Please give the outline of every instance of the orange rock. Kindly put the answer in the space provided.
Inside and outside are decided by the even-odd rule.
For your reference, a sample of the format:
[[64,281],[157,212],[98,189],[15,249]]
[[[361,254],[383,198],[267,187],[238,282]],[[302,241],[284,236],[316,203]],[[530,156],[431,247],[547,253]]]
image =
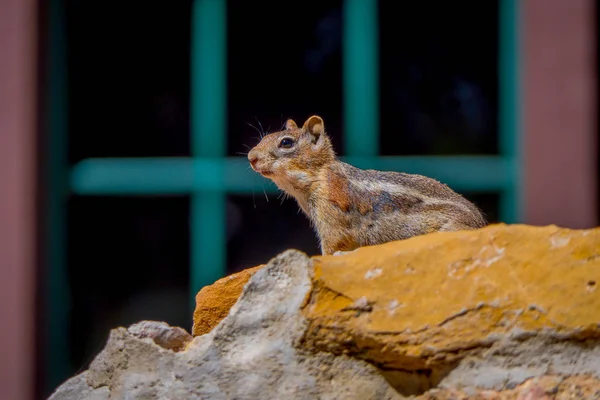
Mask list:
[[[513,340],[521,343],[530,340],[547,343],[540,349],[526,344],[516,352],[529,352],[533,358],[545,352],[553,353],[549,343],[553,341],[567,347],[575,341],[600,338],[600,228],[585,230],[562,229],[555,226],[540,227],[498,224],[474,231],[436,233],[359,249],[342,255],[313,257],[312,288],[301,311],[309,324],[301,343],[304,348],[360,357],[380,367],[391,384],[411,394],[420,393],[444,380],[450,386],[461,383],[468,386],[497,387],[499,377],[512,374],[493,365],[494,358],[487,364],[458,364],[468,358],[476,358],[491,347]],[[222,279],[203,289],[197,296],[193,335],[197,336],[208,332],[224,318],[238,298],[246,282],[262,265]],[[463,382],[471,373],[469,368],[505,371],[496,376],[491,373]],[[566,368],[559,359],[548,363],[562,373]],[[523,366],[522,373],[536,375],[537,364],[530,370]],[[589,373],[589,366],[583,365],[577,373]]]
[[537,334],[552,335],[566,340],[600,337],[600,228],[589,230],[561,229],[555,226],[540,227],[498,224],[474,231],[436,233],[371,247],[364,247],[343,255],[314,257],[313,290],[303,312],[310,324],[303,343],[314,349],[359,356],[384,368],[414,371],[424,369],[444,375],[446,367],[463,358],[474,349],[485,349],[498,340],[516,335],[530,337]]
[[228,315],[230,309],[238,299],[243,290],[244,286],[255,272],[266,265],[263,264],[225,277],[208,286],[203,287],[196,296],[196,306],[193,317],[193,321],[192,336],[199,336],[209,332]]

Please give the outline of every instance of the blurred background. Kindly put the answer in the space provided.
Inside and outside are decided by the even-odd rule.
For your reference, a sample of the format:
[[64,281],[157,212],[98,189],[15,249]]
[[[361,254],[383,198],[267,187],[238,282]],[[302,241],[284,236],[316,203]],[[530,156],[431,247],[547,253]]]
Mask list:
[[59,383],[84,369],[103,346],[112,327],[155,318],[190,330],[194,294],[202,287],[227,274],[265,262],[284,249],[295,248],[318,255],[317,239],[293,200],[282,201],[273,184],[250,171],[244,154],[258,142],[259,132],[279,130],[288,117],[301,124],[311,114],[321,114],[338,155],[357,166],[424,174],[442,180],[480,206],[490,221],[585,228],[597,226],[600,207],[598,192],[597,64],[598,8],[595,0],[455,0],[451,1],[333,0],[325,1],[207,0],[90,2],[71,0],[0,0],[0,287],[0,399],[46,398]]

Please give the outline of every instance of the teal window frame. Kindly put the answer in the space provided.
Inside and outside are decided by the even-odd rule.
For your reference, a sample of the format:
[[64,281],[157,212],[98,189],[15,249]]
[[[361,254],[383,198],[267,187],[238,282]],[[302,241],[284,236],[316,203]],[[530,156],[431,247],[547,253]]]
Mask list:
[[[191,237],[190,302],[200,288],[224,276],[226,272],[225,202],[227,194],[249,194],[265,187],[265,180],[250,171],[244,158],[226,156],[227,41],[226,37],[227,7],[226,0],[195,0],[192,15],[191,78],[191,120],[192,156],[188,158],[91,158],[80,162],[66,172],[65,148],[67,101],[65,92],[64,27],[61,11],[61,0],[54,0],[51,12],[50,92],[51,138],[49,179],[54,188],[60,188],[49,200],[50,230],[47,234],[50,259],[50,280],[48,285],[49,323],[49,352],[47,368],[51,375],[50,385],[54,386],[65,378],[65,364],[68,348],[65,334],[68,305],[65,254],[65,202],[67,191],[79,196],[191,195]],[[517,0],[499,0],[499,156],[379,156],[379,61],[377,0],[343,0],[343,94],[345,161],[360,167],[422,174],[439,179],[459,191],[491,191],[500,193],[499,219],[506,223],[518,223],[522,206],[519,173],[520,167],[519,64],[519,17]],[[266,183],[267,192],[276,192],[276,187],[271,183]]]

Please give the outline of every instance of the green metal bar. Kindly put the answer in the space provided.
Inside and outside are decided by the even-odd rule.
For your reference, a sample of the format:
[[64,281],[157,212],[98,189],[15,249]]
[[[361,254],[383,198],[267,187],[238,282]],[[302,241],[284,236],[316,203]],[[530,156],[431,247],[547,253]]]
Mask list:
[[514,223],[520,220],[522,202],[521,197],[521,153],[520,132],[521,122],[520,109],[519,52],[520,24],[519,6],[520,2],[516,0],[499,0],[499,11],[499,146],[501,155],[510,160],[512,187],[501,193],[500,202],[500,217],[503,222]]
[[220,157],[226,154],[226,83],[227,75],[226,54],[227,50],[226,33],[226,0],[195,0],[193,9],[192,30],[192,48],[191,57],[192,61],[191,80],[192,89],[191,93],[192,109],[191,119],[192,127],[192,152],[195,157]]
[[[159,194],[186,195],[193,192],[195,186],[193,168],[193,159],[189,158],[121,158],[114,159],[104,158],[83,160],[71,169],[71,189],[77,194],[84,195],[147,194],[145,195]],[[212,177],[212,173],[203,176]],[[213,169],[212,164],[206,167]],[[203,184],[199,180],[196,184]]]
[[345,0],[343,8],[343,66],[344,110],[345,154],[355,156],[377,156],[379,152],[379,88],[378,67],[379,63],[378,40],[378,15],[377,0]]
[[[145,159],[141,158],[125,159],[120,158],[112,159],[101,158],[84,160],[74,167],[71,174],[71,187],[74,193],[82,195],[133,195],[156,194],[183,194],[205,190],[209,192],[224,191],[228,193],[243,194],[266,191],[275,192],[276,188],[270,181],[260,176],[248,168],[247,159],[239,157],[200,159],[183,158]],[[358,157],[342,157],[343,160],[361,168],[422,174],[438,179],[458,190],[490,190],[500,191],[509,189],[513,186],[511,161],[497,156],[459,156],[455,157],[439,156],[409,156],[395,157],[387,156],[366,158]]]
[[[226,45],[226,0],[195,0],[192,13],[191,84],[191,118],[192,152],[193,157],[205,157],[216,158],[225,156],[226,146]],[[213,282],[224,275],[226,270],[226,234],[225,195],[222,188],[204,189],[201,184],[204,176],[208,174],[218,180],[222,180],[223,171],[217,163],[212,171],[206,171],[201,168],[193,168],[194,185],[194,191],[191,201],[191,278],[190,288],[193,305],[195,293],[204,286]]]
[[46,309],[42,331],[46,335],[44,348],[45,352],[44,391],[49,393],[72,373],[69,361],[69,331],[70,303],[66,265],[66,199],[68,192],[68,177],[66,145],[67,125],[67,81],[64,9],[63,0],[51,0],[49,11],[49,48],[48,79],[49,85],[45,102],[45,110],[48,123],[47,156],[44,170],[46,190],[46,220],[44,226],[44,249],[46,270],[44,276],[46,287]]

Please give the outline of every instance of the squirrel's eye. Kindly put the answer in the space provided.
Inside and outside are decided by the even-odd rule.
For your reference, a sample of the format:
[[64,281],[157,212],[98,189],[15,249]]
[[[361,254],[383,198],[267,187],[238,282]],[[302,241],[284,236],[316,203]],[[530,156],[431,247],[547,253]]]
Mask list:
[[279,146],[281,148],[290,148],[294,145],[294,141],[292,139],[288,138],[284,138],[280,141]]

